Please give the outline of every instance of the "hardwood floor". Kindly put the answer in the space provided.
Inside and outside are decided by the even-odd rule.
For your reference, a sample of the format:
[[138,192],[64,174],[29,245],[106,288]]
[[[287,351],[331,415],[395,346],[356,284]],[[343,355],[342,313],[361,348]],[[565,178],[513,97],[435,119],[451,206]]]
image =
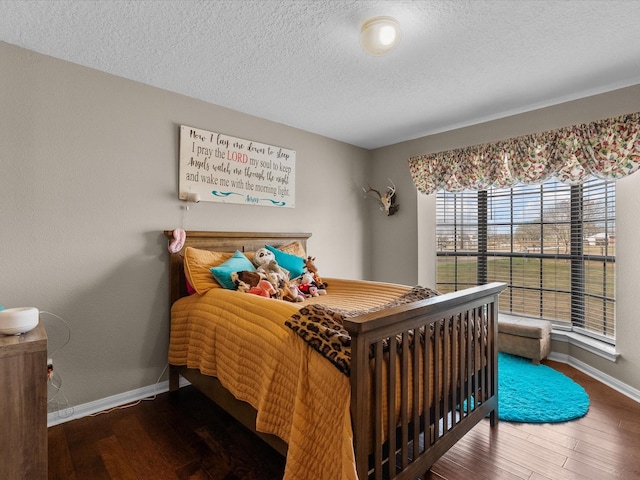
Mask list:
[[598,480],[611,479],[640,479],[640,404],[567,365],[548,361],[545,363],[566,374],[585,388],[590,398],[590,408],[586,416],[571,422],[559,424],[521,424],[502,422],[493,430],[482,424],[477,426],[432,467],[432,479],[460,480],[465,479],[518,479],[541,480],[588,479]]
[[185,387],[172,397],[168,394],[162,394],[152,401],[144,401],[135,406],[92,417],[86,417],[49,428],[49,480],[62,479],[92,480],[97,479],[126,479],[155,480],[166,479],[271,480],[281,479],[284,471],[284,458],[192,387]]
[[[86,417],[49,428],[49,479],[172,479],[269,480],[282,478],[285,460],[190,386],[181,390],[175,400],[165,393],[153,401],[145,401],[136,406],[93,417]],[[432,467],[430,480],[506,480],[515,479],[543,480],[586,479],[600,480],[619,479],[640,479],[640,404],[630,399],[569,366],[554,362],[545,362],[571,377],[585,388],[591,399],[588,415],[575,421],[562,424],[517,424],[502,422],[492,430],[487,421],[481,422]]]

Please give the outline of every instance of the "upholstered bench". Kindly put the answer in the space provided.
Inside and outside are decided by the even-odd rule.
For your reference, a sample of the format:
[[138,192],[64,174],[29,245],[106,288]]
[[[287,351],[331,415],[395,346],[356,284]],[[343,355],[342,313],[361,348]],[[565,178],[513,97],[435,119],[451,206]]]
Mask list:
[[498,349],[499,351],[516,355],[531,359],[536,365],[550,353],[551,333],[552,327],[550,322],[545,320],[532,319],[519,317],[504,317],[500,316],[498,323]]

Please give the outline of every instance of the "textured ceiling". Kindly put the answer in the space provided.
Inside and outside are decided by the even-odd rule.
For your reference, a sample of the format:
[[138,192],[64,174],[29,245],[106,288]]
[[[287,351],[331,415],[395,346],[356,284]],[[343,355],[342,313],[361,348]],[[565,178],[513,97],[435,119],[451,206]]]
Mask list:
[[[65,60],[367,148],[378,147],[640,83],[640,0],[470,0],[374,1],[356,0],[26,1],[0,1],[0,40]],[[388,15],[399,19],[404,34],[397,50],[388,56],[374,57],[364,53],[359,44],[359,24],[373,15]]]

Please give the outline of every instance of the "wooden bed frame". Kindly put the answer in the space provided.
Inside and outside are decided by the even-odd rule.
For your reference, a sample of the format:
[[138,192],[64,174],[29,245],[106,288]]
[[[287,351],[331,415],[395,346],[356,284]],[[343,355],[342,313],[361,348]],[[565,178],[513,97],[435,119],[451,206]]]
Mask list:
[[[426,478],[433,463],[480,421],[489,415],[491,427],[498,422],[497,318],[499,293],[506,287],[501,283],[492,283],[345,320],[345,327],[352,337],[351,390],[351,408],[356,466],[360,480],[407,479]],[[179,390],[179,375],[183,377],[282,454],[286,456],[287,444],[278,437],[255,431],[256,412],[249,404],[236,400],[215,377],[202,375],[200,371],[170,364],[170,392]],[[268,244],[276,247],[297,241],[305,247],[310,234],[300,233],[227,232],[187,231],[185,246],[214,251],[254,251]],[[170,255],[170,304],[187,294],[182,252]],[[431,348],[424,348],[425,342],[414,342],[410,340],[420,328],[432,329],[434,342]],[[396,392],[389,393],[382,385],[398,385],[400,402],[396,406]],[[172,239],[172,231],[164,231],[168,239]],[[387,412],[387,422],[382,422],[383,412]],[[433,368],[419,368],[420,362]],[[422,399],[437,398],[435,402]]]

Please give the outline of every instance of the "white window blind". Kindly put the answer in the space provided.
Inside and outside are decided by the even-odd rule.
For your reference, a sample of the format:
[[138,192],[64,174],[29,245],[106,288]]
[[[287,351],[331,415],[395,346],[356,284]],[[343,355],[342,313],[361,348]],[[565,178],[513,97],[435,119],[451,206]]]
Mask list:
[[494,281],[506,282],[508,286],[499,299],[501,311],[564,323],[576,330],[613,342],[615,335],[615,183],[593,180],[578,186],[568,186],[553,180],[539,185],[519,185],[511,188],[455,193],[441,192],[437,194],[437,288],[445,292]]

